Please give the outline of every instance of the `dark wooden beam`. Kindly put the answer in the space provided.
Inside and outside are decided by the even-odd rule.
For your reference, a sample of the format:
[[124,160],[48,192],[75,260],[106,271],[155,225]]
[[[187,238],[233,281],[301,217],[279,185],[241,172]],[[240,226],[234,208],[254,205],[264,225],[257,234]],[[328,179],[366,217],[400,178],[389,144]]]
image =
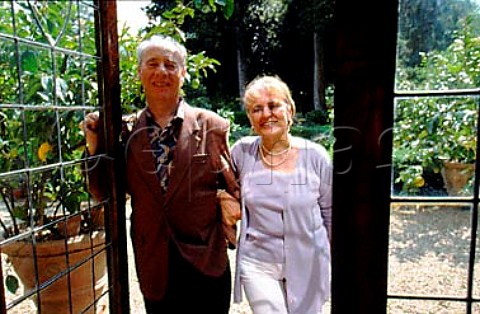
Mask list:
[[335,111],[335,134],[336,139],[334,156],[333,209],[332,314],[364,314],[386,313],[388,239],[392,134],[396,41],[397,9],[397,1],[379,0],[364,1],[352,0],[337,0],[335,14],[336,48]]
[[117,24],[117,12],[116,1],[107,1],[97,0],[96,4],[99,8],[99,13],[97,26],[99,39],[97,45],[101,58],[99,73],[99,87],[102,109],[101,115],[105,124],[105,146],[107,155],[114,158],[107,158],[106,181],[111,183],[110,196],[106,213],[107,243],[111,245],[108,251],[108,261],[109,281],[111,289],[110,294],[110,313],[130,313],[129,297],[128,262],[126,227],[125,198],[125,193],[122,164],[117,156],[122,156],[123,152],[118,140],[121,129],[121,119],[122,113],[120,104],[119,59]]

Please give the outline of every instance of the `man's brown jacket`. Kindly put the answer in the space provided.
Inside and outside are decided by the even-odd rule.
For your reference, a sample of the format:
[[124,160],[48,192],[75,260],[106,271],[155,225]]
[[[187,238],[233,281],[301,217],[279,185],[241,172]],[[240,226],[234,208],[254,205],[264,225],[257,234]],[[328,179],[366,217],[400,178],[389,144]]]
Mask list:
[[[232,195],[239,197],[239,188],[232,167],[228,143],[229,121],[210,111],[191,107],[183,101],[185,115],[174,153],[173,167],[170,174],[168,188],[165,194],[161,188],[155,170],[155,163],[148,137],[145,111],[125,120],[122,137],[125,146],[124,163],[125,161],[127,191],[131,197],[132,214],[131,219],[131,233],[140,288],[146,299],[158,300],[163,297],[167,285],[169,242],[176,244],[182,256],[203,273],[212,276],[220,276],[225,271],[228,262],[226,238],[222,228],[221,213],[216,201],[217,189],[224,189]],[[89,173],[90,192],[98,198],[103,198],[106,185],[102,182],[99,167],[95,167]]]

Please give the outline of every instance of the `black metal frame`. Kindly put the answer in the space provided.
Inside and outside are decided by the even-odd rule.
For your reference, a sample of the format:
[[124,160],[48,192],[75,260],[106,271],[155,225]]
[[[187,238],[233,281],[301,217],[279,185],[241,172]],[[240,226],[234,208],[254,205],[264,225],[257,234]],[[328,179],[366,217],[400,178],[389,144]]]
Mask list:
[[[475,253],[477,249],[478,222],[480,173],[479,169],[480,163],[478,157],[475,161],[474,187],[472,196],[457,196],[452,198],[444,197],[407,197],[391,196],[391,204],[401,203],[414,204],[421,204],[425,206],[439,204],[446,204],[459,205],[457,204],[471,205],[471,231],[468,272],[467,277],[467,295],[463,297],[426,295],[388,294],[387,298],[391,299],[406,300],[439,301],[451,301],[464,302],[466,306],[466,314],[473,314],[473,302],[480,302],[480,297],[475,298],[473,294],[474,269],[475,261]],[[476,156],[480,156],[480,148],[478,139],[480,135],[480,88],[477,89],[437,91],[397,91],[394,96],[395,100],[404,99],[439,97],[473,96],[478,97],[477,114],[477,141]]]
[[[480,96],[480,89],[473,89],[457,91],[439,91],[395,92],[394,80],[395,76],[398,1],[374,1],[337,0],[335,13],[336,25],[336,46],[335,119],[334,185],[333,220],[333,254],[332,313],[386,313],[388,300],[398,299],[411,300],[431,300],[460,301],[466,304],[466,313],[472,313],[472,303],[480,301],[473,296],[473,276],[478,228],[478,210],[480,174],[477,158],[473,197],[451,199],[432,197],[427,199],[418,197],[391,197],[391,170],[393,114],[393,105],[396,99],[413,97],[448,96]],[[389,295],[387,291],[390,205],[396,202],[415,204],[422,202],[433,204],[440,202],[449,203],[467,202],[472,205],[471,239],[469,256],[467,297],[461,298],[445,296]],[[477,139],[477,156],[480,152]],[[480,130],[477,123],[477,138]]]

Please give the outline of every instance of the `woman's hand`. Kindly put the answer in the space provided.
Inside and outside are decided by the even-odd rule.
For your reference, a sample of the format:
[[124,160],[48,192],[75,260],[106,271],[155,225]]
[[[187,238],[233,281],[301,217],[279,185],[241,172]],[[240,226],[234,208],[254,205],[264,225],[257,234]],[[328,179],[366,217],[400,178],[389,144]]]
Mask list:
[[225,236],[229,244],[229,248],[236,248],[236,223],[241,217],[241,213],[240,204],[238,200],[227,192],[220,189],[217,193],[217,202],[221,208],[222,220],[222,225]]
[[222,213],[222,222],[227,226],[232,226],[236,225],[236,223],[241,217],[241,213],[240,204],[238,200],[227,192],[223,190],[219,190],[217,193],[217,201],[220,205]]

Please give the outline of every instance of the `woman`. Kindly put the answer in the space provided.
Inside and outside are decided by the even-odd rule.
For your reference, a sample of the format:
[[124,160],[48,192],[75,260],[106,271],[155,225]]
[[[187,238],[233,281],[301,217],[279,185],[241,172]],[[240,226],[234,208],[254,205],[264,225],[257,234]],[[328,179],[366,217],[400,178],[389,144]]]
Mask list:
[[288,87],[279,77],[263,76],[255,79],[246,88],[244,99],[245,108],[253,129],[258,136],[245,137],[232,146],[232,158],[240,179],[242,200],[242,217],[237,255],[237,268],[235,282],[235,302],[240,302],[242,285],[254,314],[288,313],[293,314],[314,314],[321,313],[322,306],[329,297],[330,285],[331,194],[332,168],[328,154],[323,146],[302,138],[291,136],[290,130],[295,112],[295,105]]

